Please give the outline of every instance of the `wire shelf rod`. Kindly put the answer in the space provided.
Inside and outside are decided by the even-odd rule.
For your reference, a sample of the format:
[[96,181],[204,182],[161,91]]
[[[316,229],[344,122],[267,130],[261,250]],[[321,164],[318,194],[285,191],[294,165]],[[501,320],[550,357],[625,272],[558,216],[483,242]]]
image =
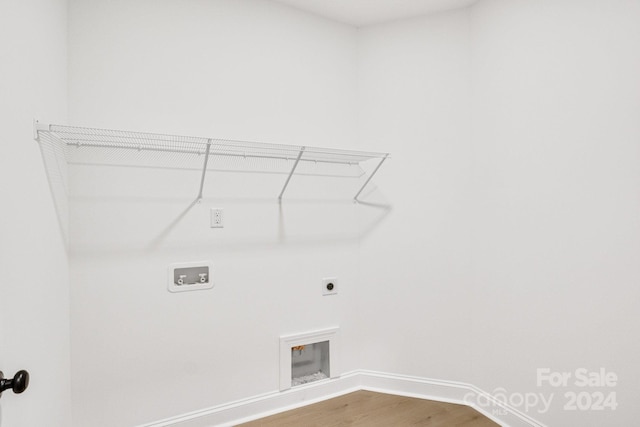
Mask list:
[[[207,151],[207,147],[203,145],[202,149],[179,149],[138,145],[127,145],[84,143],[66,142],[66,146],[79,149],[86,148],[117,149],[121,150],[144,151],[180,154],[204,155]],[[294,154],[288,156],[284,155],[273,155],[267,154],[263,155],[257,154],[248,154],[242,151],[219,150],[217,146],[213,146],[209,154],[213,155],[235,157],[258,159],[291,160],[294,159]],[[337,159],[306,158],[300,160],[304,162],[312,162],[332,164],[355,165],[360,161],[352,159],[347,160]]]
[[139,146],[131,145],[101,144],[87,143],[65,142],[67,147],[80,149],[85,148],[115,149],[123,150],[140,151],[162,152],[178,154],[183,154],[204,155],[207,149],[207,145],[203,145],[202,149],[183,149],[138,145]]
[[52,124],[47,127],[43,125],[37,131],[61,132],[66,134],[73,135],[100,137],[118,137],[126,139],[141,139],[148,140],[171,141],[180,140],[206,144],[210,138],[190,136],[171,135],[167,134],[116,130],[91,128],[57,125]]
[[[220,146],[280,152],[285,151],[297,152],[301,146],[269,143],[254,142],[228,139],[193,137],[185,137],[173,135],[129,132],[129,135],[91,132],[80,132],[84,129],[91,131],[95,129],[75,127],[76,132],[71,132],[58,125],[52,125],[59,129],[58,138],[68,144],[74,145],[78,142],[82,145],[104,145],[109,148],[107,143],[122,140],[144,141],[141,145],[148,145],[152,141],[168,142],[176,144],[199,144],[205,146],[210,140],[214,146]],[[306,154],[312,153],[350,157],[369,158],[382,158],[385,153],[326,148],[319,147],[305,146]],[[84,137],[80,138],[68,136],[60,136],[59,132]],[[110,132],[96,129],[95,131]],[[124,131],[111,131],[115,133]],[[127,141],[122,144],[129,144]],[[57,131],[48,131],[52,133]],[[95,144],[100,142],[104,144]]]
[[[96,141],[57,136],[62,141],[68,146],[105,148],[141,150],[142,149],[183,153],[202,153],[207,143],[180,143],[183,145],[192,145],[200,144],[202,149],[198,148],[171,148],[171,146],[165,146],[158,144],[152,144],[147,141],[137,142],[125,142],[100,140]],[[218,151],[222,151],[244,153],[256,151],[274,158],[283,158],[287,157],[292,158],[296,155],[300,148],[299,146],[286,146],[286,148],[264,146],[231,144],[224,142],[219,143],[215,140],[211,140],[213,149]],[[330,150],[321,148],[313,149],[307,147],[305,151],[306,155],[332,156],[338,159],[342,158],[346,159],[353,158],[352,162],[366,160],[376,158],[380,158],[385,154],[363,152]],[[289,152],[292,154],[288,156],[282,155],[283,152]],[[174,141],[163,141],[166,142],[176,142]],[[349,160],[342,160],[346,163]],[[138,138],[134,141],[140,141]]]

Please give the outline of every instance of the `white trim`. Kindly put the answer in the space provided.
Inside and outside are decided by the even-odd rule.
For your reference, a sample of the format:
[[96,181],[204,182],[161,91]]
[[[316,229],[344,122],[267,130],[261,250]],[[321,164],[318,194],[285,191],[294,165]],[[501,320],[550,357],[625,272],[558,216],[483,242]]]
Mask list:
[[[466,383],[402,375],[360,370],[361,384],[362,389],[384,393],[432,400],[469,406],[501,425],[505,427],[547,427],[544,425],[519,410],[497,400],[487,392],[473,385]],[[488,404],[479,405],[479,401]]]
[[193,412],[138,426],[139,427],[228,427],[260,418],[325,400],[362,389],[358,382],[360,378],[357,372],[345,374],[338,379],[321,381],[299,386],[282,392],[278,391],[267,393],[249,398]]
[[[471,407],[504,427],[547,427],[516,409],[498,401],[488,393],[470,384],[459,382],[409,376],[362,370],[357,370],[342,375],[338,378],[316,382],[282,391],[276,391],[229,403],[138,426],[145,427],[228,427],[329,399],[359,390],[364,390],[466,405]],[[484,402],[494,402],[491,407],[477,405],[478,397],[482,397]]]

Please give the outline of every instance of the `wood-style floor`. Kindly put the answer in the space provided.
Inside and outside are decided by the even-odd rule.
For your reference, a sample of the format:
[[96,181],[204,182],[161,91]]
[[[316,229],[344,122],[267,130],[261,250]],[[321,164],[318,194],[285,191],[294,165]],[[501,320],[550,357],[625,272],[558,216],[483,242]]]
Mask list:
[[346,426],[365,427],[391,427],[414,426],[445,427],[495,427],[500,426],[473,409],[463,405],[451,404],[421,399],[404,397],[365,391],[359,391],[335,398],[240,425],[244,427],[342,427]]

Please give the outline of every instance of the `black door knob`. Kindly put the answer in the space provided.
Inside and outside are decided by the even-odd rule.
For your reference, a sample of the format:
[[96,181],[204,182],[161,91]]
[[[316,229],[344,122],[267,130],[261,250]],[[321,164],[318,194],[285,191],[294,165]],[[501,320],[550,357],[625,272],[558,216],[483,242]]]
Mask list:
[[12,389],[13,392],[17,394],[21,393],[25,391],[29,384],[29,374],[26,370],[21,370],[16,373],[13,379],[5,379],[1,370],[0,373],[0,397],[2,392],[8,389]]

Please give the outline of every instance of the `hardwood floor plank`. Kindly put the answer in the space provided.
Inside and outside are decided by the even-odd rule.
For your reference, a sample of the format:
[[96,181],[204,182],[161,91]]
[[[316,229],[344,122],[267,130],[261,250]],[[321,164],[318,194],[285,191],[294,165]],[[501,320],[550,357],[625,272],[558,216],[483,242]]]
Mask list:
[[498,427],[500,426],[473,409],[467,406],[365,391],[359,391],[339,397],[243,424],[237,427],[389,427],[415,426],[444,427]]

